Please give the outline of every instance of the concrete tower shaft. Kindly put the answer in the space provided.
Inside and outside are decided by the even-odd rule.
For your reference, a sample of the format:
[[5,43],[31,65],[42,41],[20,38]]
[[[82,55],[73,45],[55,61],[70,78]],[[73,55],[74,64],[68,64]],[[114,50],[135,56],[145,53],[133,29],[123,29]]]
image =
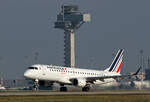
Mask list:
[[74,5],[62,5],[62,7],[60,8],[62,8],[61,12],[57,15],[57,21],[55,23],[55,28],[63,29],[65,31],[64,35],[65,33],[64,41],[65,45],[64,43],[64,51],[65,51],[64,55],[66,56],[64,58],[65,62],[64,60],[65,65],[63,66],[70,67],[75,67],[75,31],[84,23],[90,21],[90,15],[88,14],[84,14],[79,12],[78,10],[78,6]]
[[75,37],[74,32],[72,29],[71,31],[65,30],[65,35],[64,39],[65,37],[64,44],[65,42],[64,48],[65,54],[64,52],[65,58],[64,56],[65,62],[64,60],[65,66],[74,67],[75,65]]

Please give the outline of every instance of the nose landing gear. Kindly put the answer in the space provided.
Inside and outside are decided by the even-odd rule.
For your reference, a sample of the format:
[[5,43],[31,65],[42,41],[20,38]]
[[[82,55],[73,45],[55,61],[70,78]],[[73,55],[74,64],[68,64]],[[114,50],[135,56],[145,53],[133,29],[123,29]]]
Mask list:
[[35,80],[34,81],[34,85],[33,86],[34,90],[38,90],[39,88],[39,80],[37,79]]

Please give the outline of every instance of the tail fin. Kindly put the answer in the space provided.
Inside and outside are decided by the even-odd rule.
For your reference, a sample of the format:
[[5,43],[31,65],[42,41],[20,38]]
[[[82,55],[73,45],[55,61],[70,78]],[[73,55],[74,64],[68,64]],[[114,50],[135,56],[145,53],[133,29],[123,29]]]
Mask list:
[[122,62],[123,54],[124,50],[122,49],[120,49],[114,59],[112,63],[109,68],[108,67],[105,71],[113,72],[120,73]]
[[138,74],[140,71],[142,67],[140,65],[139,69],[132,75],[138,75]]

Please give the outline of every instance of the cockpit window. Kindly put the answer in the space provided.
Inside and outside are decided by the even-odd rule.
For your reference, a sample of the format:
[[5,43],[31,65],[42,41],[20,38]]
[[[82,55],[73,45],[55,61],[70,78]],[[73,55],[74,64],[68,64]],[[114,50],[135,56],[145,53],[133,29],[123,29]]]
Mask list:
[[34,69],[34,67],[30,67],[27,69]]
[[36,67],[30,67],[27,69],[33,69],[38,70],[38,68]]

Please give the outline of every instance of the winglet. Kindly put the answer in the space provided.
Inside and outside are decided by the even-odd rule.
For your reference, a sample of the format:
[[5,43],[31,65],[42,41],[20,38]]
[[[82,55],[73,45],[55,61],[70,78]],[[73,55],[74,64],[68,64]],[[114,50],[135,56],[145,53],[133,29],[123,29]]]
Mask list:
[[136,75],[140,72],[141,68],[141,65],[139,69],[138,67],[138,70],[132,75]]

